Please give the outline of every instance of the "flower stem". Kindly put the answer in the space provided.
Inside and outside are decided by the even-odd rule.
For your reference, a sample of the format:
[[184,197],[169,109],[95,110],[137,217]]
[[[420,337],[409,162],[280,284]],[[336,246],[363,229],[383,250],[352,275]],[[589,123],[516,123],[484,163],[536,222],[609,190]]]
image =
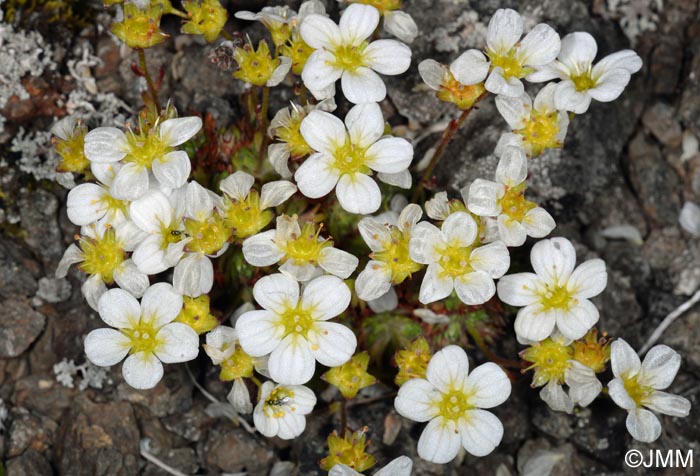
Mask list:
[[159,113],[161,109],[157,90],[148,70],[145,53],[144,49],[138,49],[139,67],[143,73],[147,83],[148,89],[154,104],[154,105]]
[[267,132],[269,121],[268,114],[269,102],[270,88],[266,86],[262,86],[262,103],[259,115],[259,123],[260,131],[262,135],[258,160],[258,171],[261,171],[263,167],[263,163],[266,155],[267,147],[269,138]]
[[340,406],[339,410],[340,414],[340,426],[341,430],[339,433],[344,436],[347,423],[347,413],[346,400],[344,397],[340,402]]

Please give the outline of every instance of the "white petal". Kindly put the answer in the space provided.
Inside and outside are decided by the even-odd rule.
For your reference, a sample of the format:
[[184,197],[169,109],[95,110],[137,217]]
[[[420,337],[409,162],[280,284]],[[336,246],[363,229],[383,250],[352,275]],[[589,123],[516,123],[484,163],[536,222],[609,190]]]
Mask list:
[[106,328],[92,330],[86,337],[84,342],[86,357],[94,364],[102,367],[115,365],[125,358],[131,347],[131,340],[125,335],[117,330]]
[[391,289],[391,271],[381,262],[370,260],[364,270],[358,276],[355,282],[355,291],[358,297],[364,301],[368,301],[380,298]]
[[269,311],[263,310],[257,310],[255,311],[249,311],[240,316],[236,322],[236,331],[241,346],[246,353],[254,357],[260,357],[268,354],[278,347],[281,341],[284,329],[278,325],[279,318]]
[[243,241],[242,250],[245,260],[250,264],[257,267],[270,266],[278,262],[284,256],[284,252],[275,242],[276,230],[270,230],[252,236]]
[[411,16],[405,12],[398,10],[384,12],[384,29],[391,34],[395,36],[400,40],[405,42],[410,43],[415,39],[419,32],[417,25]]
[[519,310],[515,322],[515,330],[517,335],[521,338],[533,341],[540,341],[545,339],[551,335],[554,329],[556,322],[555,314],[548,312],[544,312],[536,305],[529,305]]
[[184,295],[192,297],[197,297],[203,294],[207,294],[212,289],[214,278],[213,266],[209,257],[201,253],[188,253],[186,257],[180,260],[175,267],[173,278],[173,284],[176,290]]
[[282,384],[297,385],[303,384],[309,381],[313,376],[315,369],[315,360],[310,348],[309,342],[303,337],[297,334],[290,334],[281,341],[279,345],[272,352],[268,364],[268,369],[273,380]]
[[[534,109],[542,113],[550,113],[556,111],[556,107],[554,97],[557,85],[556,83],[549,83],[543,87],[537,94],[534,101]],[[568,115],[567,118],[568,121]]]
[[488,362],[479,366],[472,370],[467,379],[465,386],[465,390],[469,395],[469,401],[470,405],[480,408],[492,408],[501,404],[509,398],[511,391],[511,383],[506,373],[497,365],[491,362]]
[[569,388],[569,395],[574,404],[584,407],[588,406],[600,393],[602,389],[602,384],[598,379],[593,370],[577,361],[572,360],[568,363],[572,366],[565,371],[565,381]]
[[141,314],[141,308],[136,298],[126,291],[119,289],[113,289],[104,293],[99,301],[98,308],[100,316],[104,322],[113,327],[118,328],[130,328],[139,321]]
[[442,395],[431,383],[424,379],[417,378],[409,380],[400,386],[394,405],[399,414],[413,421],[424,422],[433,418],[439,413],[435,403],[441,401]]
[[467,247],[472,245],[477,237],[478,227],[472,216],[465,212],[457,212],[450,215],[442,224],[441,230],[446,242],[452,246]]
[[245,384],[241,378],[236,378],[234,382],[231,390],[227,396],[227,400],[233,407],[236,412],[240,414],[250,414],[253,410],[253,406],[251,401],[249,392]]
[[573,112],[576,114],[583,114],[588,110],[592,97],[584,92],[578,92],[572,82],[567,80],[557,84],[554,97],[557,110],[564,110]]
[[341,176],[336,188],[336,195],[341,206],[344,210],[350,213],[361,214],[368,214],[376,212],[381,204],[381,193],[378,185],[372,178],[362,173],[358,172],[353,174],[345,174]]
[[525,228],[518,220],[511,219],[508,215],[502,214],[497,217],[498,235],[506,246],[515,247],[523,246],[527,238],[527,233]]
[[493,297],[496,291],[495,283],[489,274],[483,271],[474,271],[455,278],[454,283],[454,287],[457,295],[462,302],[469,305],[479,305],[484,303]]
[[581,299],[570,306],[568,310],[559,312],[556,318],[557,329],[566,337],[573,340],[583,337],[599,320],[599,313],[596,307],[588,299]]
[[532,101],[528,93],[524,93],[516,97],[497,96],[495,102],[498,110],[501,115],[506,121],[511,129],[516,130],[524,128],[531,115],[532,107]]
[[416,204],[407,204],[402,210],[399,216],[397,224],[398,228],[404,233],[409,233],[422,217],[422,210],[420,206]]
[[488,74],[490,64],[488,60],[481,51],[474,49],[469,49],[460,55],[455,61],[451,63],[449,69],[452,74],[458,82],[464,85],[472,85],[480,83],[484,81]]
[[274,274],[263,277],[256,282],[253,290],[253,294],[256,301],[264,309],[278,313],[282,313],[289,307],[295,307],[299,299],[299,284],[294,280],[281,274]]
[[402,171],[397,173],[385,173],[381,172],[377,173],[377,179],[384,183],[407,190],[411,188],[412,184],[412,177],[410,171],[406,169]]
[[176,322],[172,322],[161,328],[156,335],[156,339],[160,344],[154,351],[157,357],[164,363],[175,363],[186,362],[195,359],[199,352],[199,339],[197,334],[191,327],[186,324]]
[[340,279],[334,276],[322,276],[314,279],[307,284],[304,288],[301,300],[303,309],[311,310],[315,320],[327,320],[337,316],[346,310],[351,300],[351,294],[347,285]]
[[290,170],[288,163],[290,156],[290,146],[286,143],[275,143],[268,146],[267,154],[268,159],[276,172],[284,178],[289,178],[293,175]]
[[99,301],[106,292],[107,290],[106,286],[102,279],[99,275],[93,275],[86,280],[81,287],[81,291],[87,302],[92,309],[97,310],[99,309]]
[[554,379],[549,381],[547,385],[540,391],[540,397],[552,410],[560,412],[571,413],[573,412],[574,403],[564,390],[561,384]]
[[415,261],[422,264],[428,264],[433,263],[439,260],[440,256],[435,250],[436,246],[443,242],[442,232],[434,225],[426,221],[417,224],[413,227],[409,244],[409,248],[410,258]]
[[359,46],[363,41],[370,37],[378,26],[380,15],[378,10],[372,6],[360,4],[352,4],[342,13],[339,24],[339,27],[343,45]]
[[336,59],[333,54],[325,50],[315,50],[307,60],[301,75],[305,85],[314,96],[318,99],[326,99],[334,96],[335,92],[334,86],[336,81],[341,78],[343,70],[335,66]]
[[279,431],[276,435],[281,439],[288,440],[293,439],[302,434],[306,426],[306,420],[303,416],[290,413],[286,413],[283,417],[279,419]]
[[500,213],[501,207],[498,201],[504,193],[504,186],[500,183],[494,182],[478,178],[473,181],[469,187],[467,195],[467,205],[469,210],[473,213],[480,216],[490,216],[495,217]]
[[618,338],[611,343],[611,356],[610,358],[612,371],[615,377],[621,377],[628,374],[631,375],[636,375],[642,368],[640,360],[637,354],[627,342],[620,338]]
[[284,180],[268,182],[261,187],[261,198],[260,205],[262,209],[265,209],[278,206],[285,202],[297,191],[297,187],[292,182]]
[[327,247],[322,250],[319,256],[319,264],[325,271],[342,279],[347,279],[355,270],[359,263],[359,259],[353,255],[345,251],[332,247]]
[[489,454],[500,444],[504,431],[502,424],[498,418],[490,412],[477,409],[468,411],[463,418],[459,419],[459,430],[462,444],[466,451],[475,456],[481,457]]
[[74,115],[70,115],[64,117],[53,124],[50,130],[52,134],[60,138],[65,140],[72,136],[78,121],[78,118]]
[[134,163],[127,163],[118,171],[110,187],[110,194],[116,199],[132,201],[137,199],[144,195],[149,190],[149,179],[148,170],[144,167]]
[[691,408],[691,404],[689,400],[683,397],[660,391],[654,391],[651,396],[644,401],[644,405],[650,409],[659,413],[677,417],[688,417]]
[[597,44],[592,35],[586,32],[574,32],[565,36],[561,41],[561,47],[559,55],[560,60],[569,68],[574,68],[576,67],[586,69],[591,66],[597,54]]
[[651,412],[645,409],[637,408],[637,409],[630,411],[626,420],[626,426],[630,434],[635,440],[646,443],[651,443],[658,439],[661,433],[661,425],[659,419]]
[[145,320],[152,322],[155,327],[159,328],[175,320],[182,309],[183,305],[183,300],[181,295],[168,283],[156,283],[145,292],[141,304],[142,314]]
[[136,389],[144,390],[154,388],[162,378],[164,372],[163,365],[153,353],[139,352],[129,356],[124,362],[122,368],[123,376],[127,384]]
[[496,52],[507,52],[519,41],[523,31],[523,23],[519,13],[511,9],[498,9],[489,22],[487,36],[487,44],[489,49]]
[[83,261],[83,254],[79,247],[75,244],[71,244],[66,250],[63,255],[56,269],[55,274],[55,278],[65,278],[71,265],[78,263]]
[[514,76],[505,79],[502,67],[496,67],[489,75],[484,85],[486,90],[494,94],[517,98],[523,95],[524,91],[524,86],[521,80]]
[[559,35],[551,26],[541,23],[535,26],[521,41],[518,51],[518,55],[524,63],[529,66],[538,66],[550,63],[556,59],[560,51],[561,43]]
[[220,190],[236,200],[243,201],[247,196],[255,181],[255,178],[251,175],[242,171],[238,171],[230,175],[220,182]]
[[288,260],[279,268],[279,272],[299,282],[305,282],[320,274],[322,274],[317,266],[309,262],[302,262],[298,263],[294,260]]
[[378,141],[369,148],[366,153],[367,159],[366,165],[377,172],[388,173],[398,173],[407,169],[413,158],[413,147],[407,140],[395,137],[388,137]]
[[531,262],[534,270],[538,277],[547,283],[564,285],[566,283],[575,267],[576,259],[576,253],[574,248],[570,241],[564,238],[554,238],[546,240],[541,240],[534,245],[531,251]]
[[409,457],[405,456],[400,456],[389,463],[380,470],[373,475],[376,476],[411,476],[411,472],[413,467],[413,462]]
[[146,290],[150,285],[148,277],[145,273],[140,272],[133,260],[129,259],[123,262],[121,266],[114,271],[114,280],[119,286],[136,297],[141,297]]
[[292,59],[284,56],[279,56],[278,58],[280,61],[278,66],[274,69],[272,74],[268,80],[265,84],[266,87],[273,87],[279,85],[286,77],[290,70],[292,66]]
[[617,405],[626,410],[631,411],[637,408],[637,404],[630,396],[624,386],[624,381],[620,378],[615,378],[608,383],[608,393],[611,398]]
[[380,77],[373,71],[366,67],[360,67],[353,71],[344,71],[341,77],[341,85],[343,93],[348,101],[355,104],[374,102],[381,102],[386,96],[386,86]]
[[130,204],[129,211],[129,217],[139,228],[148,233],[159,233],[162,227],[168,227],[172,224],[173,218],[173,209],[171,204],[167,197],[161,192],[157,190],[150,190],[141,197]]
[[427,380],[439,390],[444,393],[448,393],[454,388],[462,388],[467,380],[469,369],[469,364],[467,354],[461,347],[454,345],[448,345],[441,350],[435,353],[429,362],[426,373]]
[[445,420],[441,417],[437,417],[429,422],[423,431],[419,439],[417,447],[418,454],[422,459],[439,464],[444,464],[453,460],[458,454],[461,442],[460,436],[455,423],[450,420]]
[[506,146],[500,156],[495,175],[497,181],[509,187],[514,187],[524,182],[527,177],[527,158],[524,151],[520,147]]
[[577,267],[571,275],[567,283],[567,290],[578,298],[591,298],[601,293],[605,288],[607,284],[607,275],[605,263],[602,259],[592,259],[584,262]]
[[498,297],[505,303],[514,306],[526,306],[534,303],[539,300],[536,290],[538,287],[538,277],[533,273],[519,273],[503,276],[498,283]]
[[108,195],[106,189],[96,184],[90,183],[83,183],[70,190],[67,199],[67,214],[70,221],[75,225],[82,226],[94,223],[105,215],[107,208],[102,199]]
[[152,165],[152,170],[155,177],[161,186],[173,189],[181,187],[186,183],[191,171],[191,163],[189,157],[185,151],[174,151],[167,154],[160,159],[156,159]]
[[303,120],[300,127],[300,132],[310,147],[317,151],[324,152],[332,155],[336,149],[344,144],[347,138],[347,134],[345,126],[341,120],[335,116],[327,112],[316,110],[312,110]]
[[203,221],[210,217],[214,209],[214,202],[209,194],[210,192],[195,181],[191,181],[185,188],[185,216],[194,220]]
[[447,67],[436,61],[431,59],[427,59],[419,63],[418,67],[419,73],[423,81],[433,90],[440,90],[447,73]]
[[351,358],[357,347],[357,340],[352,330],[341,324],[330,322],[320,322],[308,333],[308,339],[313,357],[320,363],[328,367],[334,367],[339,366],[347,362]]
[[622,69],[631,74],[633,74],[640,70],[643,64],[642,60],[636,52],[632,50],[623,50],[618,52],[608,55],[596,64],[592,72],[594,74],[605,71],[615,69]]
[[395,40],[387,39],[373,41],[366,49],[365,55],[366,66],[381,74],[390,75],[398,75],[407,71],[411,62],[411,49],[405,44]]
[[440,192],[433,195],[435,196],[425,203],[425,210],[428,217],[437,220],[444,220],[450,215],[449,204],[446,192]]
[[553,218],[544,208],[536,207],[527,212],[523,219],[522,224],[527,234],[528,235],[535,238],[542,238],[548,235],[557,226]]
[[202,127],[202,122],[201,118],[194,116],[189,117],[175,118],[166,120],[161,124],[159,129],[161,138],[171,147],[181,145],[196,135]]
[[631,79],[629,74],[626,70],[620,69],[604,72],[597,80],[596,86],[588,90],[587,93],[594,99],[601,102],[609,102],[618,98]]
[[668,388],[675,378],[681,363],[681,355],[666,345],[656,345],[648,351],[642,363],[642,370],[644,377],[645,383],[655,389],[660,390]]
[[423,279],[419,293],[419,301],[423,304],[428,304],[446,298],[452,293],[454,286],[454,280],[448,276],[442,275],[442,268],[437,264],[430,264]]
[[314,14],[305,18],[300,27],[300,33],[304,41],[310,46],[315,49],[325,48],[330,49],[342,42],[339,26],[326,16]]
[[374,313],[379,314],[395,310],[398,306],[398,296],[396,292],[394,287],[390,287],[388,291],[384,294],[377,298],[369,301],[367,303],[369,307]]
[[99,127],[92,130],[86,134],[84,150],[86,157],[91,161],[106,163],[118,162],[127,155],[128,145],[125,134],[119,129],[112,127]]
[[131,258],[141,272],[148,275],[157,274],[164,271],[170,267],[169,263],[166,259],[165,252],[162,248],[162,237],[159,235],[153,235],[147,237],[136,249]]
[[345,126],[347,127],[350,141],[354,145],[363,148],[369,147],[377,141],[384,134],[385,124],[381,109],[377,103],[367,103],[356,105],[350,109],[345,118]]
[[323,153],[316,153],[307,158],[296,172],[294,177],[300,192],[307,197],[312,198],[319,198],[328,194],[336,185],[340,177],[339,173],[332,165],[334,159],[330,156]]

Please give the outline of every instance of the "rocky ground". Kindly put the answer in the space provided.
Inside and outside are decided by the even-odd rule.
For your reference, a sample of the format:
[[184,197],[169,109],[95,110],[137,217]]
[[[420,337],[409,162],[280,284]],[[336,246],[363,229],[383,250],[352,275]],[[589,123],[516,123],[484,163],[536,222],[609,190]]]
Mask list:
[[[123,382],[118,367],[104,373],[85,364],[81,339],[101,323],[81,298],[77,271],[66,280],[53,279],[54,268],[76,231],[65,216],[65,190],[50,182],[53,168],[46,129],[66,108],[90,112],[93,122],[129,117],[129,105],[138,104],[139,85],[129,68],[134,58],[123,54],[107,35],[85,30],[83,38],[42,40],[32,37],[38,48],[50,44],[51,51],[35,58],[39,66],[20,74],[25,94],[14,94],[0,81],[4,130],[0,134],[0,400],[0,454],[8,476],[165,475],[164,471],[141,457],[139,441],[149,441],[144,450],[185,474],[321,475],[317,465],[333,421],[321,410],[311,418],[304,436],[290,443],[262,438],[234,425],[194,385],[184,366],[169,366],[163,381],[151,392],[134,391]],[[417,147],[417,158],[439,139],[439,127],[451,112],[421,88],[415,64],[428,56],[449,62],[467,47],[482,45],[487,21],[496,8],[509,6],[522,12],[530,26],[541,20],[564,32],[586,30],[596,36],[602,54],[633,46],[646,63],[620,99],[610,104],[595,103],[587,114],[574,119],[564,149],[547,153],[531,163],[531,194],[552,212],[559,226],[554,232],[574,241],[582,258],[601,257],[608,263],[610,286],[596,302],[601,310],[601,328],[639,348],[666,314],[682,303],[700,286],[700,238],[689,235],[677,223],[684,201],[700,202],[700,4],[692,0],[533,0],[517,1],[406,0],[407,7],[423,32],[413,45],[415,62],[407,75],[390,80],[385,110],[393,123],[422,139]],[[700,463],[700,305],[677,320],[660,339],[683,354],[682,368],[670,391],[687,397],[694,404],[689,419],[662,418],[665,433],[653,446],[635,443],[625,431],[624,413],[604,397],[574,416],[551,412],[528,387],[529,376],[516,383],[510,400],[496,411],[506,428],[503,444],[491,455],[438,466],[416,460],[414,475],[543,474],[548,467],[553,475],[634,473],[622,461],[628,448],[694,449],[696,469]],[[206,60],[209,47],[178,36],[158,50],[153,62],[166,65],[163,94],[171,96],[180,111],[210,113],[222,124],[237,116],[236,96],[241,86]],[[491,175],[497,162],[491,152],[506,124],[487,100],[448,149],[438,173],[441,184],[454,192],[477,176]],[[420,428],[394,414],[389,399],[350,408],[350,426],[370,425],[371,450],[382,463],[403,453],[413,457]],[[214,397],[224,401],[226,393],[204,356],[189,365],[194,375]],[[695,474],[693,469],[659,471],[663,474]],[[504,342],[504,352],[515,355],[514,343]],[[289,92],[272,98],[280,106]]]

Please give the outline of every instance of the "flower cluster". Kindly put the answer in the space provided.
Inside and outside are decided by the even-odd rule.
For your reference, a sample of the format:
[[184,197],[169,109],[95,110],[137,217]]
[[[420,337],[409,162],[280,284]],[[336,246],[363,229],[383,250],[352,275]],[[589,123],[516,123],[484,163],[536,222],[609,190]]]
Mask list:
[[[227,130],[237,143],[227,149],[197,115],[180,117],[172,105],[160,109],[158,91],[144,64],[135,69],[150,85],[135,126],[89,128],[69,120],[54,128],[63,171],[81,173],[88,179],[68,192],[67,215],[80,231],[55,273],[64,277],[73,263],[88,277],[81,288],[86,299],[110,328],[93,330],[84,341],[87,357],[98,366],[122,365],[125,382],[139,389],[154,388],[163,377],[163,363],[186,362],[197,357],[200,343],[225,382],[233,382],[227,399],[242,419],[247,413],[262,436],[290,439],[301,435],[316,404],[335,399],[342,427],[328,438],[331,453],[321,464],[334,475],[357,474],[373,465],[364,430],[346,429],[345,400],[356,398],[378,380],[372,373],[387,350],[398,350],[395,409],[405,418],[427,423],[418,442],[418,456],[436,463],[448,463],[463,449],[475,456],[487,456],[502,441],[503,425],[489,410],[507,401],[511,391],[510,375],[493,361],[472,368],[463,347],[470,341],[491,357],[490,345],[503,336],[504,303],[519,308],[514,325],[524,367],[534,373],[532,384],[552,410],[569,412],[591,403],[604,389],[598,377],[609,361],[615,378],[607,385],[610,397],[629,413],[627,424],[633,438],[651,442],[660,435],[660,422],[651,411],[678,416],[688,415],[689,401],[664,393],[678,371],[680,356],[665,346],[654,347],[642,362],[623,340],[598,335],[599,312],[592,300],[606,288],[608,277],[604,261],[590,258],[577,266],[575,246],[565,238],[544,239],[556,228],[555,220],[543,207],[526,198],[529,161],[549,149],[562,147],[576,114],[585,113],[591,102],[617,99],[642,62],[632,50],[615,53],[592,65],[598,49],[590,34],[577,32],[560,39],[554,28],[540,23],[523,36],[523,21],[515,10],[499,9],[490,20],[485,48],[465,51],[447,67],[429,58],[418,65],[419,73],[439,100],[455,104],[462,114],[448,126],[422,177],[415,181],[411,167],[415,153],[410,139],[386,122],[381,104],[388,92],[380,75],[400,75],[409,68],[417,25],[396,0],[350,0],[336,24],[318,0],[302,2],[298,13],[287,7],[265,7],[259,12],[236,12],[235,18],[263,23],[271,40],[227,42],[236,79],[246,83],[241,124]],[[490,96],[510,129],[493,145],[498,164],[493,176],[479,178],[462,188],[459,199],[435,189],[431,173],[446,145],[477,103]],[[225,32],[227,13],[216,0],[183,1],[184,14],[165,2],[142,8],[133,3],[123,4],[124,17],[112,27],[116,35],[142,55],[144,49],[167,39],[159,29],[160,17],[167,13],[187,18],[182,31],[213,41]],[[533,272],[509,273],[512,255],[530,238],[537,240],[529,251]],[[295,84],[292,104],[270,115],[270,87]],[[400,457],[375,474],[410,475],[411,461]],[[331,385],[321,401],[312,390],[320,366],[327,368],[321,378]],[[532,99],[523,84],[550,81]],[[237,309],[228,322],[221,317],[225,308]],[[381,18],[386,32],[399,39],[381,38]],[[413,203],[400,193],[411,190]]]

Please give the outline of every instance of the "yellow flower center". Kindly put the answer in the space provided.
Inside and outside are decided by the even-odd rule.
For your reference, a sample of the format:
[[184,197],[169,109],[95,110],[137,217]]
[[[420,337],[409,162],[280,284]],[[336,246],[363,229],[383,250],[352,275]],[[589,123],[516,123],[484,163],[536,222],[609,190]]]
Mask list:
[[387,12],[401,9],[403,5],[402,4],[402,0],[349,0],[353,3],[357,3],[374,6],[383,15]]
[[533,386],[541,386],[551,381],[560,383],[564,382],[565,373],[566,369],[570,367],[569,361],[573,356],[573,350],[570,346],[564,345],[547,337],[547,339],[531,346],[522,352],[522,359],[533,364],[525,370],[534,370]]
[[170,244],[179,242],[185,237],[184,233],[178,228],[179,223],[174,223],[169,226],[161,225],[161,229],[160,234],[162,238],[161,249],[166,250]]
[[300,76],[309,57],[313,53],[314,49],[304,42],[299,33],[295,31],[287,43],[280,47],[280,55],[288,57],[292,60],[291,72]]
[[113,283],[114,279],[113,274],[122,264],[126,258],[122,243],[118,239],[114,230],[110,228],[104,232],[102,238],[95,240],[85,237],[81,239],[80,246],[83,256],[83,260],[79,266],[81,270],[90,275],[98,275],[107,284]]
[[121,332],[131,339],[131,348],[130,353],[147,352],[152,352],[163,342],[155,337],[158,331],[153,324],[154,319],[146,321],[142,318],[138,324],[131,329],[121,329]]
[[524,193],[525,193],[526,184],[524,183],[514,187],[507,187],[504,196],[497,201],[501,207],[501,213],[506,215],[513,220],[518,222],[522,222],[527,212],[536,207],[536,204],[525,199]]
[[449,244],[446,247],[436,250],[440,256],[438,263],[442,268],[442,277],[447,276],[454,278],[458,277],[473,271],[473,269],[470,263],[470,256],[473,248],[470,246],[465,247],[455,243]]
[[421,265],[415,262],[410,258],[409,251],[409,246],[410,236],[406,235],[397,228],[391,228],[391,240],[383,244],[383,250],[372,254],[372,259],[386,263],[387,267],[391,272],[391,280],[393,284],[400,284],[414,273],[421,269]]
[[639,375],[634,375],[626,374],[621,377],[623,381],[625,389],[637,406],[643,406],[654,390],[652,387],[645,385]]
[[195,298],[187,296],[183,296],[183,308],[178,316],[175,320],[189,326],[199,334],[208,332],[215,328],[218,324],[217,318],[210,313],[210,300],[208,295],[202,295]]
[[247,45],[243,48],[239,47],[235,49],[234,56],[239,68],[233,75],[237,78],[256,86],[264,86],[271,77],[275,69],[279,66],[280,62],[279,58],[272,58],[267,42],[263,40],[259,44],[257,51],[253,49],[251,45]]
[[231,381],[237,378],[247,378],[251,377],[254,369],[254,359],[242,350],[241,346],[237,346],[233,354],[220,364],[221,369],[219,377],[221,381]]
[[174,149],[165,143],[161,139],[158,128],[154,128],[147,132],[143,130],[137,135],[132,131],[128,131],[127,136],[129,152],[123,161],[133,163],[151,170],[153,162],[157,159],[159,160]]
[[182,26],[182,32],[188,34],[200,34],[210,43],[214,42],[218,37],[227,19],[227,11],[222,6],[218,0],[203,0],[201,4],[194,0],[186,0],[181,3],[191,19]]
[[520,79],[535,71],[531,68],[525,67],[521,59],[518,54],[518,48],[515,47],[504,53],[499,53],[487,49],[486,53],[490,60],[490,69],[492,70],[498,67],[502,67],[504,79],[508,79],[514,77]]
[[304,116],[301,114],[293,112],[290,119],[287,124],[279,128],[274,132],[279,141],[289,144],[290,154],[292,158],[300,158],[304,157],[313,151],[303,137],[300,131],[300,126]]
[[322,228],[320,225],[317,230],[316,227],[312,222],[306,222],[302,228],[300,235],[282,245],[286,256],[282,259],[282,263],[291,260],[297,264],[309,263],[317,266],[320,254],[323,249],[332,245],[331,240],[319,240],[319,235]]
[[245,200],[240,201],[224,196],[223,211],[225,225],[233,229],[233,233],[237,238],[242,239],[253,235],[257,233],[270,223],[274,217],[274,213],[270,210],[264,210],[260,208],[260,197],[257,191],[251,190]]
[[571,292],[567,289],[566,285],[545,285],[544,289],[539,294],[540,303],[544,311],[548,311],[553,309],[568,310],[573,305],[577,304],[578,300],[573,297]]
[[557,111],[549,112],[539,112],[532,109],[530,117],[523,128],[515,131],[517,134],[521,135],[524,142],[532,149],[531,156],[539,156],[546,148],[561,148],[563,143],[556,138],[559,131],[559,114]]
[[300,337],[306,338],[308,333],[314,325],[315,321],[312,316],[310,311],[301,308],[299,303],[294,307],[288,307],[284,313],[279,316],[279,324],[284,330],[283,338],[289,335],[294,335]]
[[367,41],[363,41],[360,45],[356,46],[345,44],[338,45],[333,51],[335,58],[331,65],[336,68],[352,72],[358,68],[366,65],[365,56],[365,50],[369,44]]
[[65,139],[55,138],[54,141],[56,151],[62,159],[57,167],[58,172],[67,172],[80,173],[89,168],[90,162],[84,154],[84,139],[85,133],[82,126],[78,126],[72,136]]
[[289,404],[291,404],[294,397],[294,392],[288,388],[282,387],[277,387],[269,394],[265,401],[263,408],[266,414],[275,418],[281,418],[285,416],[285,407]]
[[449,79],[443,82],[440,89],[436,94],[437,98],[445,102],[449,102],[455,104],[462,110],[470,109],[485,92],[484,84],[480,83],[473,85],[464,85],[458,82],[449,71]]
[[475,408],[475,406],[470,403],[470,395],[464,392],[460,389],[453,389],[447,393],[443,394],[441,399],[437,404],[438,414],[446,420],[457,421],[461,418],[465,418],[465,413]]
[[580,68],[576,65],[574,73],[569,77],[574,84],[576,91],[585,91],[591,89],[595,87],[597,83],[597,78],[594,78],[592,74],[592,66],[590,65],[584,68]]
[[590,368],[597,373],[601,372],[605,369],[605,365],[610,358],[610,350],[609,341],[605,333],[599,340],[597,328],[588,332],[584,338],[573,343],[574,351],[574,360],[575,360]]
[[231,234],[231,228],[226,226],[223,219],[216,214],[203,221],[188,219],[185,220],[185,234],[193,239],[188,243],[187,248],[190,251],[200,252],[209,255],[213,255],[225,246]]
[[352,174],[356,173],[371,174],[371,169],[366,164],[368,158],[366,154],[368,148],[363,148],[353,144],[347,139],[343,145],[336,148],[333,154],[334,160],[333,166],[339,171],[341,175],[346,174]]
[[163,5],[154,5],[142,10],[135,4],[125,2],[123,6],[124,18],[121,23],[113,23],[111,29],[114,34],[123,41],[131,48],[138,49],[144,49],[155,45],[165,40],[168,36],[160,30],[160,23],[163,10]]

